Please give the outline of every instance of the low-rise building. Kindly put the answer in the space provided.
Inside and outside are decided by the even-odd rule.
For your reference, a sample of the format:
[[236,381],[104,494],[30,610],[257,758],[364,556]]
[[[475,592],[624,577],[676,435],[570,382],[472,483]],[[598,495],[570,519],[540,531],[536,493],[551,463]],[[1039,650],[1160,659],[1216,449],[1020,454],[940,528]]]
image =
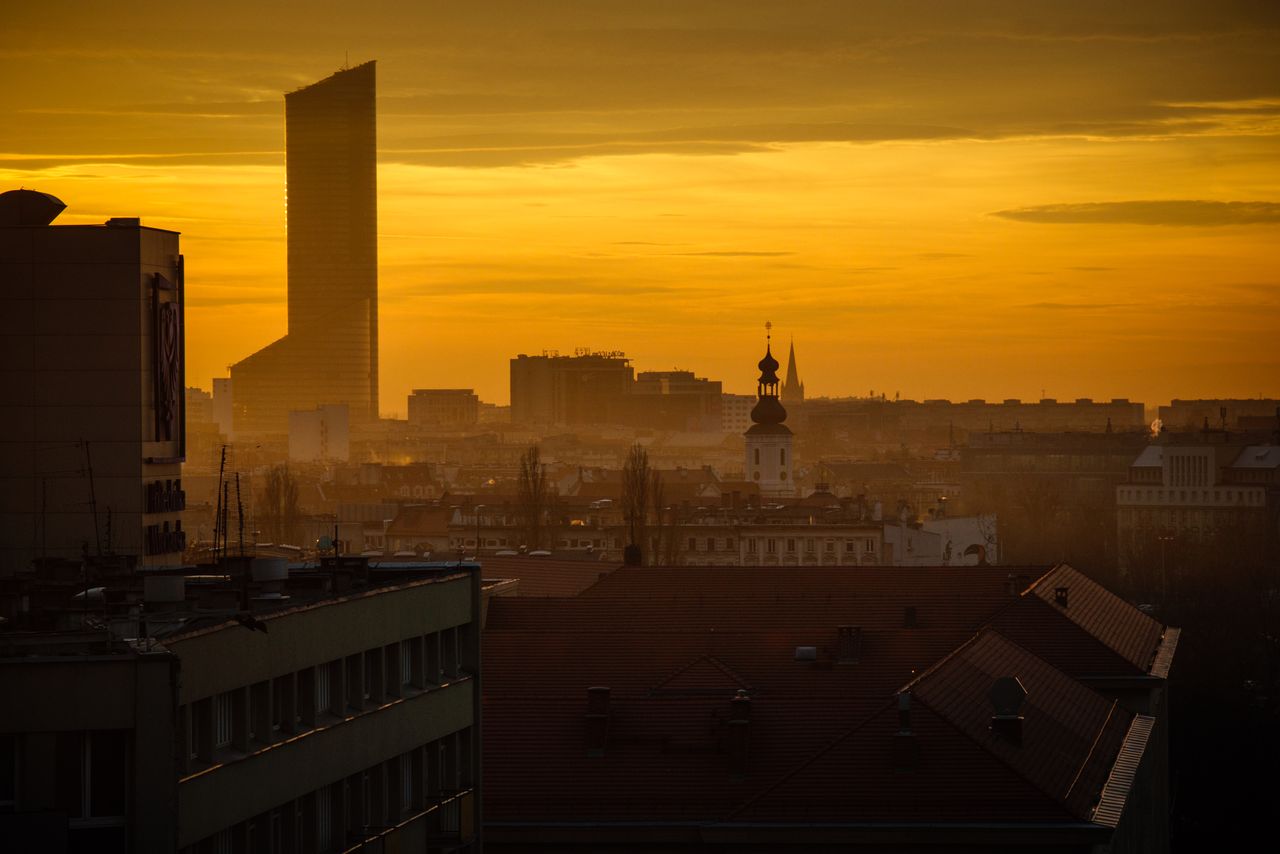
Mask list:
[[[18,757],[8,816],[0,816],[0,837],[19,843],[13,850],[165,852],[467,850],[478,841],[480,569],[473,563],[374,563],[343,557],[319,565],[287,567],[283,560],[230,561],[201,575],[129,576],[59,601],[38,578],[6,591],[8,603],[24,603],[9,625],[31,630],[0,635],[0,675],[6,688],[0,709],[0,755]],[[70,617],[82,623],[76,636],[32,634],[40,626],[64,625]]]

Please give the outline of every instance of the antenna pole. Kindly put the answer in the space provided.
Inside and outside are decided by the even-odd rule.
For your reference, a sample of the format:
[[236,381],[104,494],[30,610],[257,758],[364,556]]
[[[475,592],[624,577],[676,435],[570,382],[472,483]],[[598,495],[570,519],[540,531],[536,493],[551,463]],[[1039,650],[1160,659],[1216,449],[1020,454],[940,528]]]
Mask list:
[[93,519],[95,539],[95,545],[97,556],[101,557],[102,553],[101,537],[99,532],[95,485],[91,457],[90,444],[87,440],[83,440],[87,474],[89,482],[91,511]]
[[217,559],[219,547],[219,536],[222,530],[221,526],[223,514],[223,482],[226,459],[226,445],[224,444],[221,449],[218,484],[216,495],[215,521],[213,549],[215,560]]
[[238,514],[238,524],[239,546],[240,557],[244,558],[244,518],[243,505],[241,497],[240,482],[240,476],[237,470],[235,479],[237,496]]

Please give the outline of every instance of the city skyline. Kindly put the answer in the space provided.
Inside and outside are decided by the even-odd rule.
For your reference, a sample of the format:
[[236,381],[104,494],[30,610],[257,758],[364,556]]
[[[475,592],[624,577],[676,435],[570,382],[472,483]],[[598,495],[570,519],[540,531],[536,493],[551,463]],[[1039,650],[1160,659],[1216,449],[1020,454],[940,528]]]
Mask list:
[[144,225],[181,230],[190,255],[188,384],[201,385],[286,332],[283,94],[360,61],[378,60],[382,413],[403,415],[407,392],[419,386],[473,386],[484,400],[506,403],[506,361],[516,353],[582,347],[625,350],[640,369],[689,368],[745,393],[764,320],[797,342],[808,396],[883,393],[917,399],[1126,397],[1156,405],[1172,398],[1280,396],[1280,361],[1271,342],[1280,301],[1274,244],[1280,207],[1276,10],[1262,3],[1183,8],[932,4],[670,5],[641,10],[562,3],[531,13],[517,3],[498,14],[433,6],[413,13],[348,10],[301,17],[289,6],[256,16],[253,31],[219,22],[240,17],[179,9],[158,18],[149,4],[108,12],[85,4],[74,17],[33,7],[11,10],[11,46],[0,53],[5,111],[21,118],[0,131],[0,178],[69,200],[62,223],[100,222],[107,215],[144,214]]

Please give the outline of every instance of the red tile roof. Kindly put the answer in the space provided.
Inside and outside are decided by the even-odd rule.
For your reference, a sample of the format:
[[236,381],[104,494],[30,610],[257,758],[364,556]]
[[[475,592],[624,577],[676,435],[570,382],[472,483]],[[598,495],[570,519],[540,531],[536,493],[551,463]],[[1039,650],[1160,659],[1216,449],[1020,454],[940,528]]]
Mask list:
[[519,579],[516,595],[520,597],[573,597],[593,585],[619,567],[619,563],[594,560],[564,560],[538,556],[521,555],[517,556],[481,556],[482,577],[487,581],[502,579]]
[[[1027,570],[1011,594],[1008,567],[622,567],[571,599],[493,599],[484,638],[486,819],[496,822],[755,821],[1086,821],[1119,751],[1131,718],[1051,664],[1098,669],[1100,662],[1133,672],[1134,665],[1110,646],[1119,638],[1145,638],[1131,605],[1124,616],[1082,576]],[[1016,750],[990,736],[988,690],[995,677],[1014,674],[1028,687],[1024,745]],[[918,767],[908,774],[895,769],[891,750],[897,728],[896,691],[914,680],[912,727],[921,749]],[[586,687],[611,688],[609,734],[604,756],[589,756],[585,746]],[[734,774],[726,726],[732,697],[740,689],[750,695],[749,770]],[[1085,614],[1106,610],[1108,619],[1065,619],[1036,594],[1042,576],[1062,579]],[[859,626],[855,663],[840,659],[839,626]],[[1024,635],[1031,652],[986,626],[994,621]],[[915,607],[916,627],[905,626],[905,608]],[[1105,644],[1087,630],[1100,625],[1108,630]],[[812,660],[797,655],[797,647],[813,647]]]

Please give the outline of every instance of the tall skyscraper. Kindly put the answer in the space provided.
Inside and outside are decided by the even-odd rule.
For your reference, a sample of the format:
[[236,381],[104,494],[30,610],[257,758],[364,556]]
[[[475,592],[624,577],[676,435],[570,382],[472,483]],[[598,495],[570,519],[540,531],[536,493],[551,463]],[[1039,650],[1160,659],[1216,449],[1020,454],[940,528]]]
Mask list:
[[0,308],[6,323],[0,367],[0,566],[0,576],[25,569],[41,559],[118,558],[125,567],[179,566],[186,540],[179,517],[185,503],[180,467],[185,454],[183,266],[178,233],[141,226],[138,218],[114,218],[102,225],[52,225],[65,206],[53,196],[28,190],[0,193]]
[[289,411],[314,409],[319,404],[345,404],[355,424],[378,418],[377,200],[376,151],[375,62],[368,62],[286,95],[286,150],[288,217],[288,335],[231,367],[236,433],[287,432]]

